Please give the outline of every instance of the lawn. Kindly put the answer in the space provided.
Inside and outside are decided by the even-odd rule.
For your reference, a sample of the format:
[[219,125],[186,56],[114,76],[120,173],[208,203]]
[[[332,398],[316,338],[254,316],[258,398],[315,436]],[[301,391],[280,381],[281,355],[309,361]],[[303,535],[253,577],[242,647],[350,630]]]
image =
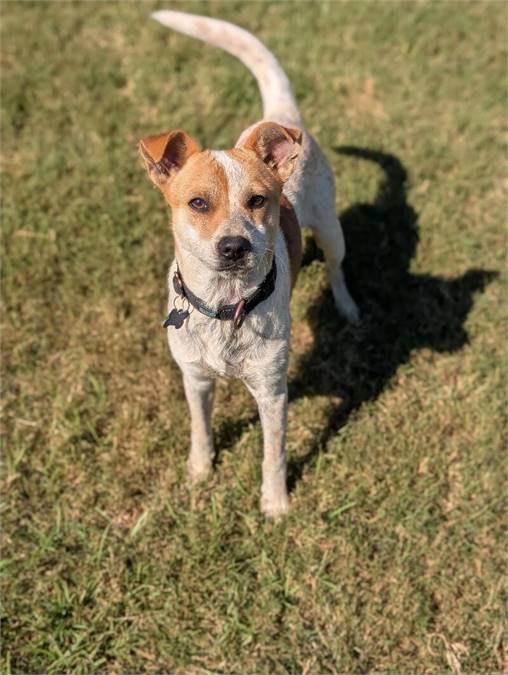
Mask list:
[[[505,377],[506,5],[500,2],[144,2],[1,2],[3,397],[2,673],[368,673],[502,672],[503,666],[506,457],[503,440]],[[322,259],[307,235],[304,266],[294,293],[288,445],[291,512],[281,523],[266,523],[259,512],[261,433],[254,402],[239,382],[219,382],[214,420],[218,459],[212,480],[192,493],[185,483],[189,422],[179,372],[169,355],[164,337],[165,275],[172,253],[168,211],[146,177],[135,146],[141,136],[182,127],[208,147],[227,148],[261,112],[254,79],[229,55],[158,26],[147,14],[165,5],[230,19],[256,33],[277,55],[292,80],[307,126],[319,139],[334,168],[338,187],[337,206],[349,248],[345,274],[364,315],[361,327],[350,327],[335,314]]]

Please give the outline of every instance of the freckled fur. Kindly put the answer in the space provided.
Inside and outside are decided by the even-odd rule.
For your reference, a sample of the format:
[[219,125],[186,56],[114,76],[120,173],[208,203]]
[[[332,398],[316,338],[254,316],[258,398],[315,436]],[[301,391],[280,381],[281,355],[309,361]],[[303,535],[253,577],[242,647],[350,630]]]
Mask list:
[[[297,225],[310,226],[324,251],[337,308],[352,321],[358,320],[358,311],[346,288],[341,267],[345,251],[343,235],[335,214],[335,186],[332,172],[316,141],[305,131],[287,78],[273,55],[251,34],[227,22],[170,11],[161,11],[152,15],[161,23],[225,49],[242,60],[257,78],[263,100],[264,119],[243,132],[234,149],[227,151],[193,151],[175,176],[158,185],[172,208],[176,258],[169,271],[169,309],[175,300],[171,280],[177,264],[188,286],[211,306],[236,302],[250,295],[267,275],[275,255],[278,273],[274,292],[247,316],[240,330],[235,330],[231,322],[210,319],[194,310],[181,329],[168,328],[168,339],[171,352],[182,370],[185,390],[191,414],[191,447],[188,464],[191,481],[201,480],[210,471],[214,452],[211,425],[214,379],[218,376],[241,378],[257,401],[263,430],[264,450],[261,507],[267,517],[277,518],[288,510],[284,448],[287,413],[287,369],[290,328],[289,299],[301,258],[301,244]],[[218,271],[217,243],[222,236],[241,235],[250,241],[252,249],[241,272],[234,275]],[[207,214],[195,214],[188,206],[188,201],[196,197],[206,198],[212,206]],[[268,197],[262,209],[249,209],[246,202],[254,193]],[[185,147],[199,147],[191,138]]]

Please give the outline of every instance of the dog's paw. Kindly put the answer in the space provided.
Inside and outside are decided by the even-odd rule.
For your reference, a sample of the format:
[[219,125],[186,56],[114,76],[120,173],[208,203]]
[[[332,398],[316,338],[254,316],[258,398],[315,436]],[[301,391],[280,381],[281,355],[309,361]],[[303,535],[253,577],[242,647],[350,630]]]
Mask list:
[[188,479],[191,486],[194,486],[205,481],[210,476],[212,469],[212,464],[211,460],[206,462],[197,462],[189,460],[187,464],[187,469]]
[[354,325],[359,325],[361,321],[360,312],[354,300],[348,291],[342,271],[340,270],[331,277],[331,285],[336,307],[339,313],[349,322]]
[[340,302],[336,301],[336,305],[337,309],[342,316],[350,323],[355,326],[359,326],[361,322],[361,315],[357,305],[352,298],[348,295],[347,297],[342,296]]
[[261,509],[265,517],[270,520],[277,520],[286,515],[289,509],[289,501],[287,495],[285,494],[277,497],[262,497],[261,502]]

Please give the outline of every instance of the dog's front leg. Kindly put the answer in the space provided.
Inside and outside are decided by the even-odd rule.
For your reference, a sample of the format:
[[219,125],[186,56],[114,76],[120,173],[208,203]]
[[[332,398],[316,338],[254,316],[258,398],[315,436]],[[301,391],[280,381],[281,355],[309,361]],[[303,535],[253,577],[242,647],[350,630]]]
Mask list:
[[286,513],[288,509],[288,500],[286,479],[285,443],[287,419],[287,380],[285,372],[283,376],[274,381],[257,379],[246,382],[247,386],[257,402],[263,431],[264,453],[262,468],[262,475],[261,508],[266,517],[275,519]]
[[206,376],[201,371],[187,370],[183,372],[184,388],[191,415],[191,448],[188,460],[188,472],[191,483],[196,483],[205,478],[211,470],[214,451],[211,422],[214,390],[214,380]]

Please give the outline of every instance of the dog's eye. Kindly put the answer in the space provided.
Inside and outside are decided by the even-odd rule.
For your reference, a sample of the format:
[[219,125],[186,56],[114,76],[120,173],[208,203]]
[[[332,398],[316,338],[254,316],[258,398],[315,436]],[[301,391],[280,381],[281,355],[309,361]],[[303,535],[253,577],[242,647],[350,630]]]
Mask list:
[[203,212],[207,211],[209,207],[208,203],[202,198],[194,198],[188,202],[188,204],[192,209],[196,211]]
[[260,208],[265,204],[266,200],[265,196],[259,195],[254,195],[249,199],[248,203],[248,207],[251,209],[256,209]]

